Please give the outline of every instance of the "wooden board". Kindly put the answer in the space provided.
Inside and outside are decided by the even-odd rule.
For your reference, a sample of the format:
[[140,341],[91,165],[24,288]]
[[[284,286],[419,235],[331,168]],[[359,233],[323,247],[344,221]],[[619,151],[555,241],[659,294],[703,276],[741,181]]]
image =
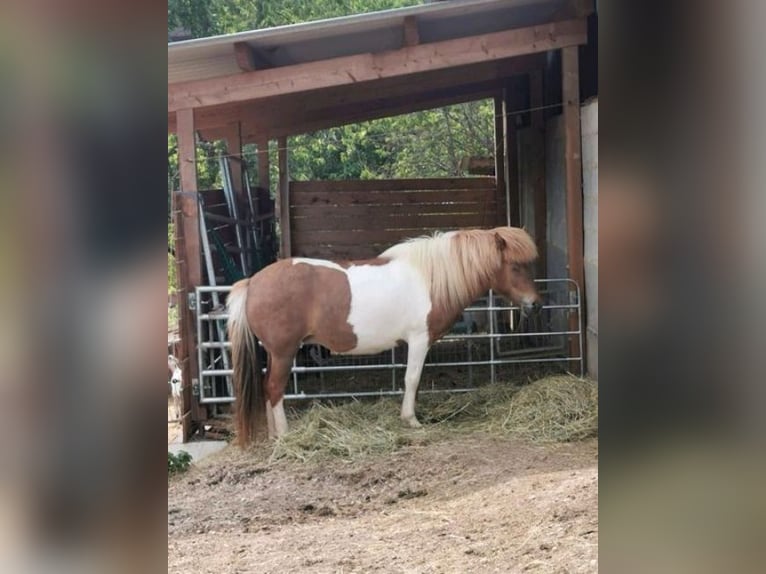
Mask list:
[[318,192],[292,195],[291,206],[320,205],[353,206],[358,205],[396,205],[419,204],[483,203],[494,198],[494,188],[485,190],[461,190],[435,191],[425,190],[409,192],[397,191],[387,192],[383,191],[369,192]]
[[296,256],[335,260],[354,260],[374,258],[392,245],[388,244],[348,245],[334,245],[326,244],[309,243],[305,244],[294,244],[294,248]]
[[439,230],[443,231],[460,228],[487,228],[497,224],[496,178],[480,178],[409,179],[402,180],[293,182],[290,187],[291,238],[293,247],[293,255],[334,259],[354,259],[375,256],[389,247],[404,240]]
[[585,43],[587,39],[585,19],[559,22],[413,46],[376,54],[362,54],[269,69],[240,73],[224,77],[170,84],[168,88],[168,111],[174,111],[185,108],[210,106],[257,99],[406,75],[541,52]]
[[434,229],[445,229],[445,222],[449,222],[449,227],[458,228],[482,226],[492,224],[491,217],[481,212],[448,214],[397,213],[393,211],[381,214],[371,214],[363,216],[345,213],[340,216],[321,216],[292,217],[292,228],[293,234],[331,229],[360,230],[373,228],[384,229],[419,230]]
[[414,191],[437,190],[472,189],[493,189],[495,181],[492,177],[476,177],[474,178],[421,178],[386,180],[338,180],[316,181],[291,181],[291,192],[295,193],[328,191],[332,192],[355,191]]
[[338,217],[351,217],[368,218],[394,216],[411,214],[426,215],[440,215],[451,214],[455,215],[472,214],[486,214],[493,222],[498,208],[494,197],[488,197],[486,201],[479,202],[431,203],[412,203],[408,205],[349,205],[345,206],[333,205],[311,205],[291,206],[291,212],[292,220],[309,217],[327,219]]
[[[524,56],[432,71],[419,74],[415,82],[411,76],[388,78],[354,85],[352,90],[349,86],[332,87],[313,92],[310,99],[301,93],[284,95],[243,103],[226,104],[197,109],[195,113],[195,125],[207,136],[207,130],[241,122],[243,142],[257,142],[259,137],[269,136],[276,126],[292,125],[326,121],[332,115],[339,124],[381,117],[377,110],[382,105],[386,108],[384,116],[400,110],[403,102],[421,102],[420,109],[424,109],[425,100],[438,103],[460,94],[475,93],[491,86],[500,90],[502,80],[507,77],[546,68],[545,53]],[[175,113],[168,113],[168,131],[175,133],[176,127]],[[274,133],[271,137],[285,134]]]

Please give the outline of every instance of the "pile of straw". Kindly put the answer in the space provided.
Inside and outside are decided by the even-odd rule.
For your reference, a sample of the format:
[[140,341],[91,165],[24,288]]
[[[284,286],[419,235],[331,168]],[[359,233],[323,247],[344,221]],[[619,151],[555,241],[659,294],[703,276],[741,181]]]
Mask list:
[[389,453],[408,445],[422,445],[451,436],[478,432],[501,436],[515,437],[535,442],[562,442],[586,439],[596,435],[598,422],[598,389],[594,382],[567,375],[547,377],[523,386],[500,383],[486,386],[469,393],[443,394],[420,394],[417,405],[418,418],[425,425],[420,429],[411,429],[404,426],[399,418],[401,398],[387,397],[372,401],[352,401],[339,404],[315,403],[306,411],[295,413],[290,424],[290,432],[276,442],[271,459],[285,459],[305,461],[332,458],[353,460],[369,455]]

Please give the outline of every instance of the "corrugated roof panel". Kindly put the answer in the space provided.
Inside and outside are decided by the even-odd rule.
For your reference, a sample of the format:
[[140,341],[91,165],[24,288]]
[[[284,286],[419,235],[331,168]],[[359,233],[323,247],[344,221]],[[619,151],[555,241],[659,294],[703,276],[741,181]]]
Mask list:
[[533,25],[548,21],[558,10],[570,3],[569,0],[466,0],[436,3],[332,19],[174,43],[168,45],[168,82],[173,83],[229,75],[241,71],[236,63],[233,45],[237,42],[246,42],[275,67],[365,53],[399,49],[402,44],[404,16],[416,16],[421,44]]

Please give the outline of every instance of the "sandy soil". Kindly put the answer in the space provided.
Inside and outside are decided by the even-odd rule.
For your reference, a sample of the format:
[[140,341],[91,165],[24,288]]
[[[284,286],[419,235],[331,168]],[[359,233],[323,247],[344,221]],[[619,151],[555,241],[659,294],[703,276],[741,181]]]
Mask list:
[[407,448],[387,456],[348,463],[305,464],[292,462],[268,463],[263,451],[242,451],[232,446],[193,467],[188,473],[168,480],[168,571],[180,573],[346,573],[357,572],[416,573],[517,572],[584,573],[597,571],[597,442],[539,446],[481,435]]

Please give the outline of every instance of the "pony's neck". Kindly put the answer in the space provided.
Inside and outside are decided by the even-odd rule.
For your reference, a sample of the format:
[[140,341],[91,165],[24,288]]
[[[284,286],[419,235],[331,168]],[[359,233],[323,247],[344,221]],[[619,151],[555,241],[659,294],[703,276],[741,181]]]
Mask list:
[[448,332],[460,316],[465,308],[471,305],[471,303],[488,292],[490,288],[490,280],[488,279],[474,284],[472,289],[467,294],[465,300],[455,301],[449,301],[434,302],[431,312],[428,318],[429,331],[431,334],[431,340],[434,341]]

